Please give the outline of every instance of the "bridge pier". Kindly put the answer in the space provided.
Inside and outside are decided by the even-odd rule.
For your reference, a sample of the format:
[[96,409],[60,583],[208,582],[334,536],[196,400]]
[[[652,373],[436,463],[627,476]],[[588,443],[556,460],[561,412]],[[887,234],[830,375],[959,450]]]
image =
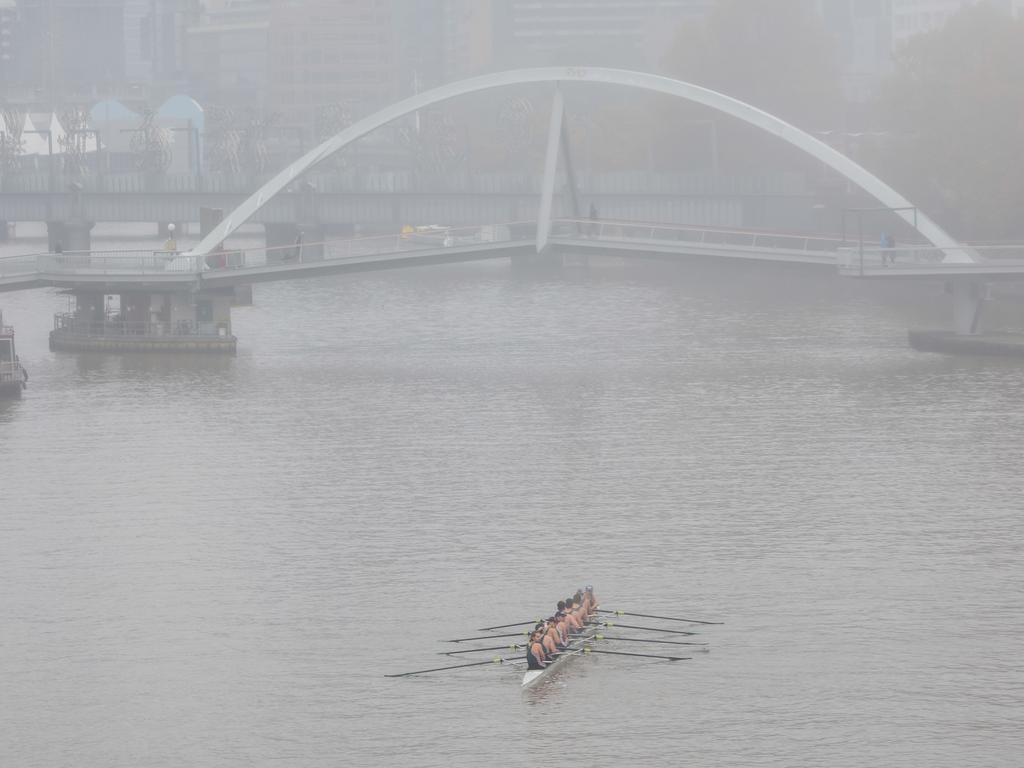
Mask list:
[[983,307],[987,292],[984,283],[971,280],[954,280],[947,287],[953,298],[954,329],[957,336],[972,336],[978,334]]
[[5,242],[9,240],[10,234],[10,226],[8,222],[0,220],[0,242]]
[[197,292],[190,289],[158,291],[123,289],[113,293],[94,288],[77,288],[71,291],[75,307],[73,311],[56,315],[49,341],[51,350],[82,352],[87,351],[122,352],[207,352],[235,354],[237,339],[231,332],[231,309],[233,292],[228,288]]
[[1024,357],[1024,334],[1007,331],[983,331],[980,326],[984,305],[988,298],[988,287],[986,282],[963,278],[949,281],[946,285],[946,291],[951,295],[953,303],[954,330],[925,330],[913,329],[908,332],[909,343],[916,350],[948,354],[991,355],[1015,357]]
[[78,220],[59,222],[47,222],[48,251],[53,252],[60,250],[65,251],[91,251],[91,232],[95,223]]

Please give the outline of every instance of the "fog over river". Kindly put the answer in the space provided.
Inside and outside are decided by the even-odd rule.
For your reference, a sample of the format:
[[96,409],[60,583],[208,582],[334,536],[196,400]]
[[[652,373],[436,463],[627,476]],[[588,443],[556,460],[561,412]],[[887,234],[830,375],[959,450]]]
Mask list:
[[[907,348],[906,327],[950,322],[941,286],[875,288],[798,266],[617,262],[528,274],[495,262],[334,277],[256,286],[254,306],[233,310],[240,351],[235,358],[77,355],[47,351],[47,333],[68,299],[48,290],[0,295],[32,380],[23,400],[0,403],[0,763],[11,768],[238,766],[547,766],[578,759],[591,766],[870,766],[900,768],[1020,765],[1024,744],[1022,449],[1024,382],[1019,362],[922,354]],[[459,662],[435,654],[480,627],[532,619],[584,582],[593,584],[605,607],[726,622],[697,629],[712,651],[678,663],[606,655],[575,659],[536,691],[520,691],[521,669],[500,665],[398,680],[384,674]]]

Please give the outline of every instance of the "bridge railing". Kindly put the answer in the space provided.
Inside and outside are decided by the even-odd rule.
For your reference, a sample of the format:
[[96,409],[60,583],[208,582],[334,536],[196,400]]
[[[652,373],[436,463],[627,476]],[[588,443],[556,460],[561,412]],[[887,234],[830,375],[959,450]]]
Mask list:
[[26,255],[9,256],[0,258],[0,279],[5,278],[14,278],[26,276],[31,276],[38,273],[38,259],[45,254],[24,254]]
[[557,237],[583,237],[593,239],[671,243],[748,248],[752,250],[765,249],[805,252],[834,252],[839,250],[844,242],[839,238],[821,236],[681,225],[584,219],[558,219],[552,234]]
[[972,265],[1005,265],[1011,262],[1024,262],[1024,244],[995,244],[975,245],[965,244],[959,247],[918,246],[883,248],[878,246],[866,247],[855,246],[840,248],[838,265],[842,274],[850,275],[863,274],[865,270],[884,269],[897,270],[917,270],[923,267],[933,267],[942,265],[951,269]]
[[477,246],[534,237],[536,229],[536,222],[515,222],[511,223],[465,227],[438,227],[430,230],[346,239],[296,243],[291,245],[259,248],[234,249],[212,252],[205,257],[205,268],[215,270],[232,270],[291,266],[327,262],[334,262],[407,252]]
[[0,383],[7,382],[24,380],[24,374],[21,365],[12,361],[0,361]]
[[[70,251],[59,253],[39,254],[35,256],[35,271],[42,274],[126,274],[175,273],[185,274],[197,272],[198,260],[194,257],[185,255],[178,252],[148,249],[92,251]],[[0,275],[4,267],[0,266]]]

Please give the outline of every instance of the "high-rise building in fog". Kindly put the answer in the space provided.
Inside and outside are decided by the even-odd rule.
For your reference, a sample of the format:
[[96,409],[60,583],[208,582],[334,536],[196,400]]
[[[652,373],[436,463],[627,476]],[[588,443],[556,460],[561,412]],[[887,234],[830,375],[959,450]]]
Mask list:
[[891,0],[892,5],[891,22],[893,48],[896,52],[913,37],[943,27],[950,18],[966,7],[986,2],[1015,16],[1020,16],[1024,6],[1022,0]]
[[185,71],[185,32],[189,24],[194,23],[199,13],[199,0],[125,0],[124,35],[126,63],[125,67],[128,80],[136,82],[182,82]]
[[12,79],[13,72],[17,64],[15,43],[17,10],[14,0],[0,0],[0,96],[4,96],[8,86]]
[[190,94],[206,103],[262,108],[266,102],[270,67],[268,58],[271,0],[206,0],[202,12],[195,23],[188,28],[185,58]]
[[15,42],[19,66],[16,76],[20,83],[38,90],[41,100],[58,103],[64,98],[87,96],[121,84],[125,81],[126,65],[124,32],[125,0],[17,0],[17,38]]
[[399,94],[405,96],[438,86],[446,80],[445,54],[446,0],[391,0],[393,12]]
[[892,63],[892,0],[817,0],[818,8],[827,30],[836,44],[836,61],[840,69],[847,102],[860,103],[866,102],[873,97],[882,78],[890,71]]
[[647,69],[657,69],[680,24],[703,17],[713,7],[715,0],[560,0],[553,2],[538,0],[448,0],[446,4],[446,44],[449,72],[454,77],[470,75],[489,69],[571,63],[628,66]]
[[270,88],[268,107],[289,117],[292,121],[305,125],[312,124],[321,110],[343,105],[355,115],[367,114],[394,101],[398,93],[398,70],[392,2],[388,0],[278,0],[273,5],[269,32]]
[[[166,91],[180,86],[184,81],[184,35],[186,26],[198,7],[198,0],[1,0],[0,13],[7,21],[0,20],[0,49],[6,39],[7,58],[1,68],[0,81],[16,87],[17,93],[39,105],[86,100],[112,94],[146,96],[162,86]],[[5,38],[1,30],[9,29]]]

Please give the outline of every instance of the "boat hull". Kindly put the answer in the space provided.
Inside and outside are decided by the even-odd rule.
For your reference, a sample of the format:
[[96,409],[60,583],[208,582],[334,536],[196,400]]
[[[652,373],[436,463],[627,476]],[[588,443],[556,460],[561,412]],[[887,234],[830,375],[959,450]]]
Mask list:
[[552,663],[540,670],[526,670],[521,684],[524,689],[535,685],[570,659],[583,653],[587,644],[592,641],[599,632],[599,628],[595,625],[588,625],[578,636],[571,641],[568,648]]

